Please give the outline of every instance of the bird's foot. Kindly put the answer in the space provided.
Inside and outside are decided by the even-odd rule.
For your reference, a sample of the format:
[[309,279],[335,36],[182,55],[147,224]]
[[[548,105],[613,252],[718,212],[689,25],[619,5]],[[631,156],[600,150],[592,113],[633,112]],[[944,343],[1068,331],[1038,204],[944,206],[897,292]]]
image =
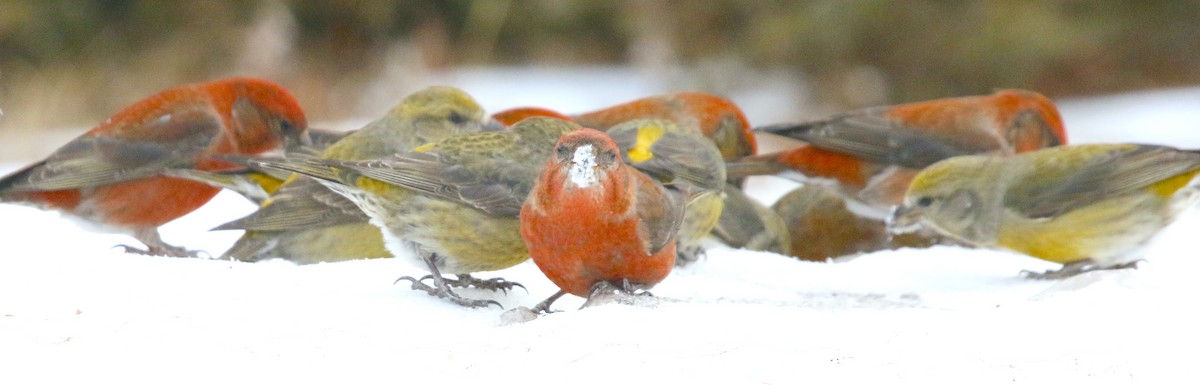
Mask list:
[[556,312],[550,309],[551,304],[567,293],[560,289],[558,292],[541,302],[531,309],[527,307],[521,306],[515,308],[504,312],[501,316],[501,322],[505,325],[528,322],[536,319],[541,316]]
[[1041,280],[1064,279],[1088,272],[1104,270],[1114,270],[1131,268],[1136,269],[1138,264],[1143,260],[1137,260],[1125,263],[1108,266],[1100,266],[1089,260],[1084,260],[1065,264],[1061,269],[1055,270],[1048,270],[1044,272],[1037,272],[1026,270],[1021,271],[1021,276],[1025,278]]
[[[408,276],[397,278],[395,282],[406,281],[412,282],[411,289],[423,291],[432,296],[438,297],[461,306],[472,308],[482,308],[494,305],[503,309],[503,307],[499,302],[492,300],[475,300],[462,298],[451,290],[446,280],[433,276],[428,276],[418,279]],[[432,279],[434,283],[433,287],[422,282],[425,279]]]
[[639,288],[632,284],[627,280],[623,280],[621,288],[608,281],[602,281],[592,286],[587,299],[580,309],[605,304],[616,303],[628,305],[649,306],[655,306],[658,302],[656,297],[648,291]]
[[539,315],[551,313],[555,311],[550,310],[550,306],[558,299],[567,293],[564,291],[560,290],[553,295],[540,303],[530,310],[535,314]]
[[691,245],[685,246],[679,248],[676,255],[675,264],[678,267],[686,266],[696,262],[706,256],[706,250],[702,247],[698,245]]
[[[454,287],[464,288],[468,288],[472,287],[485,290],[496,291],[500,291],[506,293],[518,286],[527,292],[529,291],[520,283],[509,281],[503,278],[480,279],[467,274],[456,274],[457,279],[444,279],[447,285]],[[420,278],[423,282],[426,279],[434,279],[431,275]]]
[[121,248],[125,253],[152,256],[162,256],[184,258],[212,258],[208,252],[201,250],[190,250],[180,247],[167,245],[153,246],[149,246],[145,249],[138,248],[132,245],[120,244],[112,248]]

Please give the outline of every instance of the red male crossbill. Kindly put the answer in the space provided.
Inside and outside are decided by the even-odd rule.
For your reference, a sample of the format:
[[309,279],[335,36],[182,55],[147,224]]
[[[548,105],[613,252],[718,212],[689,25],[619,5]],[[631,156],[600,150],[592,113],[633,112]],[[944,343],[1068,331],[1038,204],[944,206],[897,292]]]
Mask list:
[[598,131],[584,129],[562,136],[521,210],[520,231],[534,261],[544,274],[560,288],[560,292],[538,306],[543,311],[564,292],[587,298],[597,285],[604,283],[626,289],[648,289],[664,279],[671,272],[675,257],[675,241],[683,216],[682,202],[657,182],[623,163],[613,140]]
[[500,111],[493,114],[492,118],[500,124],[506,127],[510,127],[520,121],[530,117],[549,117],[569,121],[574,121],[568,116],[553,110],[539,107],[519,107]]
[[598,110],[574,115],[573,118],[582,126],[604,131],[618,124],[635,119],[662,119],[671,121],[684,128],[699,132],[713,141],[725,159],[730,160],[756,154],[757,143],[744,114],[739,107],[727,99],[711,94],[699,92],[679,92],[671,94],[643,98]]
[[923,167],[951,156],[974,154],[1008,155],[1066,144],[1067,139],[1059,111],[1049,99],[1035,92],[1020,90],[1002,90],[989,95],[951,98],[872,108],[837,115],[825,120],[799,124],[782,124],[759,128],[755,130],[796,138],[808,144],[783,152],[746,158],[729,165],[729,177],[796,172],[808,177],[834,179],[850,195],[883,211],[900,202],[911,178]]
[[402,277],[413,282],[413,288],[464,306],[487,306],[495,301],[463,299],[450,289],[451,285],[468,284],[475,287],[491,283],[500,288],[512,287],[503,280],[459,282],[446,279],[440,274],[463,274],[504,269],[529,259],[529,253],[520,234],[518,216],[523,203],[560,136],[579,127],[573,123],[551,118],[536,117],[523,120],[508,130],[460,135],[377,160],[287,159],[249,160],[252,166],[276,168],[311,176],[358,205],[383,232],[386,247],[398,258],[404,258],[431,272],[434,286],[425,285],[420,278]]
[[306,119],[296,99],[277,84],[254,78],[230,78],[211,82],[185,85],[163,91],[126,107],[101,124],[58,149],[47,158],[0,179],[0,201],[28,204],[59,211],[105,230],[130,234],[149,248],[139,253],[175,256],[195,256],[194,252],[163,242],[156,228],[201,207],[221,190],[204,183],[165,176],[164,171],[170,169],[223,170],[234,166],[212,156],[226,154],[252,155],[309,142]]
[[660,119],[670,121],[685,129],[697,132],[713,141],[725,159],[730,160],[756,154],[757,142],[744,114],[738,106],[727,99],[703,92],[678,92],[670,94],[647,97],[592,111],[568,116],[550,109],[539,107],[519,107],[498,112],[492,116],[503,125],[509,126],[523,119],[534,116],[551,117],[574,121],[585,127],[606,131],[619,124],[636,119]]
[[807,183],[780,198],[771,208],[783,221],[791,244],[783,254],[810,261],[825,261],[838,257],[902,247],[929,247],[933,240],[914,234],[890,236],[884,219],[861,215],[855,212],[857,202],[847,200],[839,190],[821,183]]

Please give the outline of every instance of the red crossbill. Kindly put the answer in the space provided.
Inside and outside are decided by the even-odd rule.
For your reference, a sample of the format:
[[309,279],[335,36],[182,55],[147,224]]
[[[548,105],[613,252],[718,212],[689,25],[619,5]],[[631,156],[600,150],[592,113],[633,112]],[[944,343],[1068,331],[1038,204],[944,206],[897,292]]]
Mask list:
[[664,185],[686,202],[683,222],[679,230],[676,262],[682,265],[695,261],[704,251],[699,242],[715,227],[723,209],[725,177],[724,162],[720,153],[712,142],[695,131],[684,129],[669,120],[647,119],[637,119],[622,123],[608,129],[607,133],[615,142],[624,163],[633,167]]
[[729,100],[710,94],[698,92],[679,92],[671,94],[648,97],[595,111],[574,115],[573,118],[582,126],[605,131],[616,125],[632,119],[660,119],[669,120],[686,129],[697,131],[714,142],[725,159],[730,160],[756,154],[758,144],[742,110]]
[[666,277],[673,268],[675,256],[675,241],[683,216],[682,201],[651,178],[624,164],[612,139],[593,129],[583,129],[562,136],[520,211],[520,231],[531,256],[539,269],[562,290],[537,307],[544,311],[564,292],[587,298],[597,284],[605,283],[628,289],[649,289]]
[[962,97],[871,108],[842,114],[816,122],[774,125],[755,130],[796,138],[808,144],[784,152],[746,158],[729,165],[730,178],[767,174],[783,174],[794,171],[808,177],[833,179],[852,196],[884,211],[899,203],[910,180],[923,167],[951,156],[982,153],[1006,155],[1066,144],[1067,138],[1059,112],[1049,99],[1035,92],[1020,90],[1002,90],[990,95]]
[[[672,183],[664,177],[682,182],[677,187],[686,187],[690,195],[685,212],[685,220],[680,232],[677,263],[684,264],[695,261],[704,252],[699,243],[715,226],[723,211],[724,164],[720,161],[723,156],[716,144],[739,149],[730,152],[736,154],[753,154],[755,143],[752,136],[748,138],[726,135],[729,131],[751,136],[743,113],[731,102],[712,95],[700,93],[679,93],[677,94],[646,98],[578,116],[589,124],[605,130],[616,142],[626,163],[672,187]],[[570,119],[552,110],[534,107],[511,109],[492,116],[506,125],[530,116],[544,116]],[[644,127],[636,123],[628,123],[635,120],[643,123],[653,121],[654,125]],[[690,125],[688,129],[681,128],[677,122]],[[656,126],[652,133],[643,129]]]
[[915,230],[930,230],[964,244],[978,247],[1005,249],[1064,265],[1061,270],[1031,276],[1052,278],[1062,277],[1092,270],[1134,266],[1133,251],[1173,220],[1175,216],[1200,196],[1200,185],[1196,181],[1200,168],[1200,153],[1158,146],[1123,144],[1060,146],[1010,157],[966,156],[948,159],[924,169],[912,182],[901,205],[894,212],[890,225],[892,232],[903,233]]
[[[713,142],[725,160],[733,160],[757,154],[757,141],[744,114],[738,106],[727,99],[701,92],[679,92],[671,94],[648,97],[591,112],[574,115],[575,120],[583,126],[604,130],[631,119],[662,119],[671,121],[686,129],[697,131]],[[759,213],[748,204],[722,208],[719,220],[727,223],[742,222],[759,219]],[[731,184],[741,185],[745,177],[729,175]],[[685,236],[683,240],[685,246],[691,243]],[[683,258],[678,261],[687,262],[692,258]]]
[[308,142],[306,119],[296,99],[277,84],[254,78],[230,78],[211,82],[185,85],[163,91],[126,107],[101,124],[61,147],[47,158],[0,179],[0,201],[28,204],[59,211],[102,229],[131,235],[147,246],[147,250],[125,249],[146,254],[177,256],[195,256],[194,252],[162,242],[157,228],[200,207],[219,192],[219,188],[198,182],[163,175],[165,169],[186,169],[217,171],[234,166],[211,157],[223,154],[252,155]]
[[838,191],[816,183],[808,183],[783,196],[771,207],[784,221],[789,231],[789,238],[794,240],[787,255],[810,261],[824,261],[841,256],[887,249],[889,236],[883,219],[873,218],[856,214],[848,207],[848,203]]
[[890,235],[885,224],[885,220],[861,215],[855,212],[857,202],[848,199],[836,188],[817,183],[807,183],[780,198],[771,208],[783,220],[791,245],[783,254],[810,261],[826,261],[838,257],[902,247],[930,247],[935,241],[917,234]]
[[[523,203],[560,136],[579,127],[572,123],[552,118],[535,117],[523,120],[506,131],[459,135],[418,147],[415,151],[396,154],[377,160],[352,161],[325,159],[279,159],[249,160],[252,166],[276,168],[311,176],[356,204],[382,229],[386,246],[396,257],[406,259],[431,272],[433,287],[411,277],[400,278],[412,282],[414,288],[463,306],[478,307],[496,303],[492,301],[464,299],[450,289],[454,282],[443,277],[441,273],[458,274],[505,269],[528,259],[529,253],[520,234],[518,216]],[[507,282],[496,279],[488,282],[499,285]]]
[[[286,259],[299,264],[390,257],[379,229],[368,223],[369,217],[350,200],[329,190],[316,181],[305,177],[287,181],[259,210],[244,218],[219,226],[218,230],[247,230],[244,234],[221,258],[248,261],[276,258]],[[496,129],[473,98],[461,90],[450,87],[430,87],[406,97],[385,115],[331,145],[320,154],[321,158],[333,160],[359,160],[374,159],[409,150],[426,143],[485,129]]]
[[500,124],[506,127],[510,127],[520,121],[530,117],[549,117],[569,121],[573,120],[568,116],[553,110],[537,107],[520,107],[518,108],[513,108],[494,113],[491,117]]

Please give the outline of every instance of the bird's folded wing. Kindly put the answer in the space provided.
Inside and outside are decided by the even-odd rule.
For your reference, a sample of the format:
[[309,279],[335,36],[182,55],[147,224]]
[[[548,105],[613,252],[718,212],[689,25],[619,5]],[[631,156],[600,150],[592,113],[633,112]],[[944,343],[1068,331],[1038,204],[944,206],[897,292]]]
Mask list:
[[827,120],[795,124],[781,124],[755,129],[763,132],[776,133],[806,142],[816,147],[854,156],[873,162],[920,169],[949,157],[983,152],[991,149],[987,144],[968,141],[955,141],[895,122],[873,113],[855,113],[835,116]]
[[165,169],[173,167],[186,167],[195,163],[219,134],[222,126],[218,116],[210,109],[201,105],[187,109],[175,109],[135,128],[122,129],[118,127],[100,134],[82,136],[65,145],[50,156],[40,166],[27,170],[23,179],[13,183],[12,190],[54,190],[93,187],[157,175]]
[[358,208],[355,203],[322,185],[315,180],[307,177],[298,177],[283,186],[257,211],[243,218],[218,226],[215,230],[283,231],[300,230],[333,226],[342,224],[368,221],[369,217]]
[[1139,146],[1114,147],[1106,153],[1086,160],[1082,166],[1069,172],[1069,177],[1064,180],[1017,182],[1019,187],[1009,193],[1005,200],[1005,206],[1030,218],[1053,217],[1104,200],[1139,192],[1158,182],[1189,172],[1200,169],[1200,154],[1181,151],[1167,147],[1141,145]]

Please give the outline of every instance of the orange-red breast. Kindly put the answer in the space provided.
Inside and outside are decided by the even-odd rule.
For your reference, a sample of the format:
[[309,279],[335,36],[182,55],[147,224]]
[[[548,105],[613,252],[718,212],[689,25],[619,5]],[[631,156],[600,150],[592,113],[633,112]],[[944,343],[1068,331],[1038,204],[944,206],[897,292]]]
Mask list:
[[643,98],[595,111],[574,115],[573,118],[582,126],[605,131],[614,126],[632,119],[662,119],[669,120],[684,128],[698,131],[715,143],[725,159],[729,160],[757,154],[757,142],[744,114],[738,106],[727,99],[711,94],[699,92],[679,92],[671,94]]
[[562,136],[521,210],[520,219],[521,234],[535,264],[562,290],[538,307],[544,310],[564,292],[586,297],[601,283],[629,289],[648,289],[664,279],[674,266],[676,237],[682,218],[684,204],[661,185],[622,161],[617,147],[611,138],[596,130],[582,129]]
[[309,142],[306,119],[296,99],[278,84],[254,78],[230,78],[210,82],[185,85],[163,91],[126,107],[96,127],[58,149],[47,158],[0,179],[0,201],[28,204],[59,211],[105,230],[130,234],[149,247],[141,253],[188,257],[196,253],[163,242],[156,228],[200,207],[218,193],[220,189],[201,182],[163,176],[165,170],[176,168],[215,171],[231,168],[231,164],[210,157],[223,154],[252,155]]
[[885,209],[900,202],[909,183],[919,170],[935,162],[952,156],[981,153],[1007,155],[1067,144],[1067,138],[1059,111],[1049,99],[1035,92],[1022,90],[1002,90],[989,95],[950,98],[865,109],[837,115],[824,120],[799,124],[783,124],[761,127],[755,130],[796,138],[808,144],[778,153],[745,158],[728,166],[730,179],[750,175],[799,173],[805,176],[836,180],[850,195],[871,205]]

